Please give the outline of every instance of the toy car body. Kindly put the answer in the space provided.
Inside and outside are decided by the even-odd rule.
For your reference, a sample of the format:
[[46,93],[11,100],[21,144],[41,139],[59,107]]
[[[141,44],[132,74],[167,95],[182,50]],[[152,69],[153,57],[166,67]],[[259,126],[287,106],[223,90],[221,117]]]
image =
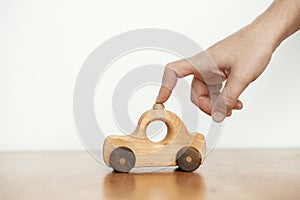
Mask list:
[[[149,167],[170,166],[174,166],[178,165],[181,170],[186,171],[193,171],[199,167],[203,163],[205,155],[205,140],[203,135],[198,133],[189,133],[186,127],[178,116],[171,112],[164,109],[163,104],[155,104],[153,108],[145,113],[141,116],[136,129],[131,135],[121,136],[108,136],[105,140],[103,148],[103,156],[105,164],[111,167],[117,172],[129,172],[134,167]],[[154,120],[160,120],[165,122],[168,130],[166,137],[161,142],[154,142],[148,139],[146,132],[147,126]]]

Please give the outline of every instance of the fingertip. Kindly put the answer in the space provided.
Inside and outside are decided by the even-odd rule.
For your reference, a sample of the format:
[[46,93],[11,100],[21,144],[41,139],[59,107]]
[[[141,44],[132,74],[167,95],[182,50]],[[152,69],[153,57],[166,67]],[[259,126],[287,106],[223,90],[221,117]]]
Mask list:
[[223,121],[224,121],[225,117],[226,117],[225,114],[224,114],[221,112],[217,111],[212,114],[212,118],[215,122],[220,123]]
[[227,112],[227,116],[225,117],[230,117],[232,114],[232,110],[231,110]]
[[170,96],[172,92],[172,91],[167,88],[163,86],[162,86],[159,91],[159,93],[156,99],[156,103],[163,103],[167,101]]
[[239,100],[237,100],[236,104],[234,108],[234,109],[241,110],[243,107],[243,103]]

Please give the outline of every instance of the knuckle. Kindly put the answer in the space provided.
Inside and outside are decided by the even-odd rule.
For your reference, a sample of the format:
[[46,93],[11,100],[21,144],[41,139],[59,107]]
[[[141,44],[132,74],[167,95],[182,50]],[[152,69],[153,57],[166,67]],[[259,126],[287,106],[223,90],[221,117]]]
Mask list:
[[175,66],[176,66],[175,62],[171,62],[166,64],[165,68],[170,70],[174,70]]
[[237,100],[233,98],[229,97],[225,97],[225,101],[224,102],[227,108],[228,108],[232,109],[236,103]]
[[169,63],[168,63],[165,68],[165,69],[168,73],[172,73],[173,74],[177,77],[180,78],[185,77],[179,73],[178,74],[178,70],[176,69],[178,65],[177,62],[177,61]]
[[232,110],[232,109],[236,103],[237,100],[228,96],[224,95],[223,97],[219,99],[218,104],[220,108],[223,108],[223,110]]

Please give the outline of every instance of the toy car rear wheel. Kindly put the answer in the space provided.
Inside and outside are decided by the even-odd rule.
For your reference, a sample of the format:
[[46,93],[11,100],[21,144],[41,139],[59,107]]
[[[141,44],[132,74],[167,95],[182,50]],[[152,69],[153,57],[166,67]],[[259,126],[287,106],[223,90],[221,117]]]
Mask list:
[[200,152],[195,148],[191,146],[186,146],[188,147],[184,147],[179,150],[176,156],[176,160],[177,164],[178,165],[180,170],[187,172],[191,172],[195,170],[200,166],[202,159]]
[[116,172],[128,172],[134,167],[136,159],[135,156],[134,152],[130,149],[126,147],[119,147],[115,149],[111,152],[110,159],[109,158],[110,165],[114,170]]

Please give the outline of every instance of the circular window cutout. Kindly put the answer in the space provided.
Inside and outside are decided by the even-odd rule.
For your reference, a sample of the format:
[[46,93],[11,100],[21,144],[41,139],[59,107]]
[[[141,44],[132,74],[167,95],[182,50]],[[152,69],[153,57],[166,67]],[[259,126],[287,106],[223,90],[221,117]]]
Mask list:
[[155,142],[159,142],[165,139],[167,135],[167,128],[166,124],[162,121],[158,120],[154,120],[156,121],[151,122],[148,126],[146,130],[146,135],[150,141]]

